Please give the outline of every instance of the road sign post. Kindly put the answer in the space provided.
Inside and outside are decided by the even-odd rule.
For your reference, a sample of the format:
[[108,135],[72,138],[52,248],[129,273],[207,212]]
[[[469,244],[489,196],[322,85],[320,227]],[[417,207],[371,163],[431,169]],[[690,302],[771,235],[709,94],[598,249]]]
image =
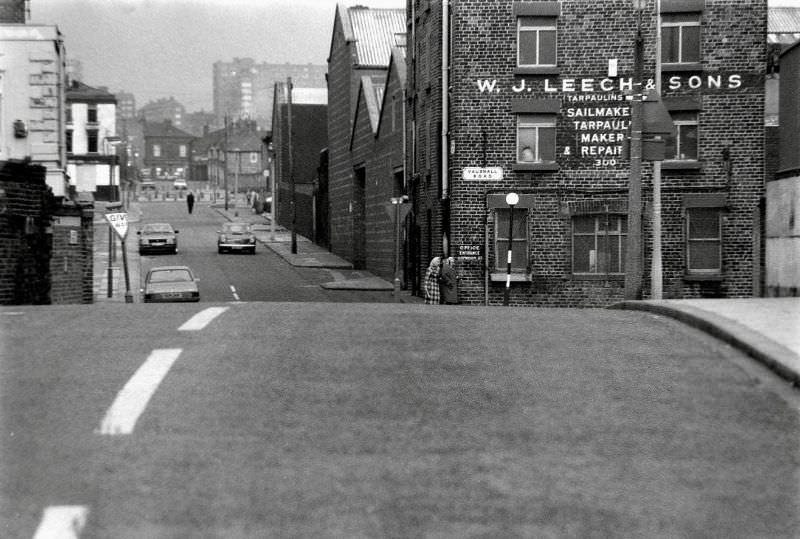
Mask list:
[[[109,223],[110,229],[114,231],[120,239],[121,243],[125,284],[126,289],[125,294],[125,303],[133,303],[133,299],[130,287],[129,273],[128,269],[126,243],[126,238],[128,230],[128,224],[127,213],[123,212],[114,212],[105,214],[106,219]],[[113,297],[113,274],[109,258],[108,279],[108,297]]]

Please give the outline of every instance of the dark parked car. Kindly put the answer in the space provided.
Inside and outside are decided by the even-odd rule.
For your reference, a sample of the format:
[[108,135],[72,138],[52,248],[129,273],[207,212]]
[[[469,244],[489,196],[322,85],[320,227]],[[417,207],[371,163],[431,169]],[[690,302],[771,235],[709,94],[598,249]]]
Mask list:
[[188,266],[161,266],[152,268],[147,272],[143,289],[142,290],[144,303],[157,302],[199,302],[199,289],[197,280]]
[[177,238],[178,230],[173,229],[171,225],[167,223],[150,223],[144,225],[141,230],[137,231],[137,235],[139,235],[139,253],[143,254],[151,252],[165,252],[174,254],[178,252],[178,245]]
[[218,253],[222,253],[226,251],[241,251],[255,254],[256,246],[256,240],[249,224],[241,222],[230,222],[224,224],[221,231],[217,231],[218,235]]

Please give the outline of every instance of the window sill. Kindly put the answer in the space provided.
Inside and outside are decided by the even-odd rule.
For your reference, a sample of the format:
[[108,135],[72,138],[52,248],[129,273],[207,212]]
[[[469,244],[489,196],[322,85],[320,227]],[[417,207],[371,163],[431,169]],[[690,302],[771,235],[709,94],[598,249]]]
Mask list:
[[710,273],[708,274],[686,274],[682,277],[684,281],[693,282],[720,282],[723,280],[723,276],[719,273]]
[[[510,278],[511,282],[515,282],[530,283],[532,279],[530,273],[512,272]],[[507,272],[495,272],[490,272],[490,280],[493,282],[505,282],[507,277]]]
[[597,273],[589,274],[573,273],[571,277],[575,281],[624,281],[624,274],[607,274]]
[[555,162],[543,162],[539,163],[516,163],[512,165],[512,170],[521,172],[536,171],[554,172],[559,170],[559,165]]
[[703,70],[703,66],[701,62],[689,62],[685,63],[662,63],[662,72],[700,72]]
[[702,162],[695,160],[664,160],[662,163],[662,170],[702,170]]
[[518,67],[514,69],[514,75],[520,76],[527,75],[539,75],[544,76],[555,75],[559,75],[561,71],[559,67],[555,66],[545,66],[537,67],[527,66],[525,67]]

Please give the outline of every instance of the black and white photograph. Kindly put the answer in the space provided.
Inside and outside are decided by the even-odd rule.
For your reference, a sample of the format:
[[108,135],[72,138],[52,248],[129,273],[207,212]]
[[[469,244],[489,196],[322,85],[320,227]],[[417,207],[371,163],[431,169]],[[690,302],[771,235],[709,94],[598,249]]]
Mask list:
[[800,539],[800,0],[0,0],[0,539]]

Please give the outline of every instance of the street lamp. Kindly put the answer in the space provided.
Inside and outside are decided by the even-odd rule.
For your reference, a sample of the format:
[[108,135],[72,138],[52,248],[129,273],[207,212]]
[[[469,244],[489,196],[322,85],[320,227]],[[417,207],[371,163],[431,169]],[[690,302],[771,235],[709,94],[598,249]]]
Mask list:
[[506,195],[506,202],[509,206],[509,227],[507,257],[507,269],[506,284],[504,294],[504,299],[503,306],[509,306],[512,261],[513,231],[513,217],[514,207],[519,201],[519,197],[515,192],[511,192]]

